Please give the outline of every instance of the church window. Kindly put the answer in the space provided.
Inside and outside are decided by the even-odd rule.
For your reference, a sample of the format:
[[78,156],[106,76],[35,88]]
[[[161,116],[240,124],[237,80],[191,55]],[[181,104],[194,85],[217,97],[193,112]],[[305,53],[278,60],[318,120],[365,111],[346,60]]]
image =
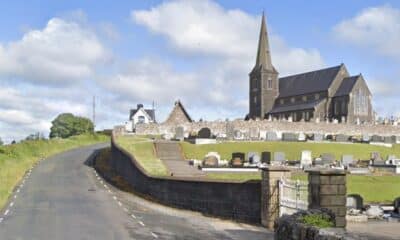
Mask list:
[[354,96],[354,100],[353,98],[354,104],[354,114],[357,115],[367,115],[368,113],[368,95],[361,90],[363,89],[359,89],[355,91]]
[[272,89],[273,88],[272,85],[272,80],[270,76],[267,81],[267,89]]

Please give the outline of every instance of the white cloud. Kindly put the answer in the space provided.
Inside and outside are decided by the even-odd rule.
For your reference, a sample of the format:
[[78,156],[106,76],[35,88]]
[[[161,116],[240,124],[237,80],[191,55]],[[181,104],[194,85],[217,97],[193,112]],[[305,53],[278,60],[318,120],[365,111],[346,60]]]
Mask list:
[[362,11],[352,18],[344,20],[334,27],[334,33],[337,38],[342,41],[357,47],[363,47],[385,56],[400,58],[400,10],[389,5],[384,5],[382,6],[367,8]]
[[90,30],[85,28],[74,22],[69,22],[59,18],[54,18],[49,20],[45,28],[41,30],[32,30],[24,34],[21,40],[4,44],[0,44],[0,74],[3,75],[21,78],[27,81],[50,83],[58,83],[62,82],[66,83],[87,78],[93,75],[95,65],[105,61],[109,58],[106,50],[94,33]]

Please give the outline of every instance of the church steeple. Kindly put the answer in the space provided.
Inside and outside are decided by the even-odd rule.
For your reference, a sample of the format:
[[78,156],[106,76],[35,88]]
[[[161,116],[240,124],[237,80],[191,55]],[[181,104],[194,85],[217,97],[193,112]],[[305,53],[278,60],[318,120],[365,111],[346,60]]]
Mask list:
[[256,62],[256,66],[254,67],[258,67],[262,66],[264,69],[269,70],[274,70],[274,68],[272,65],[268,36],[264,12],[263,11],[261,26],[258,45],[257,55]]

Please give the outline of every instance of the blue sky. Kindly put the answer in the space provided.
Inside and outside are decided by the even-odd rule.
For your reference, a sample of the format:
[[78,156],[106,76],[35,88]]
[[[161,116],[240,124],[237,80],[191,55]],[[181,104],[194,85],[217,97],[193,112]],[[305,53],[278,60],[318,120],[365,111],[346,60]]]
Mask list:
[[91,97],[96,94],[98,101],[97,128],[108,128],[127,120],[129,108],[134,108],[138,102],[150,106],[152,101],[156,101],[158,121],[162,121],[172,108],[174,100],[180,99],[194,118],[213,119],[242,118],[247,112],[248,73],[254,64],[261,12],[266,12],[273,62],[281,76],[345,63],[351,74],[363,74],[373,93],[375,110],[382,116],[399,115],[400,111],[397,105],[400,88],[398,81],[400,57],[400,3],[396,1],[313,1],[189,1],[10,1],[3,3],[0,18],[0,131],[0,137],[8,142],[14,139],[20,139],[36,131],[47,134],[51,120],[61,111],[91,117]]

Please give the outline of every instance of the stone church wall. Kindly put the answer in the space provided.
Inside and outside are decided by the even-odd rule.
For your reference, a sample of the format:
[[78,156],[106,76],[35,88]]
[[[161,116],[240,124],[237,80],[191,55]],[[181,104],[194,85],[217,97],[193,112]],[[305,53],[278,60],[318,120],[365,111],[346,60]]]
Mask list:
[[[216,135],[222,134],[226,134],[228,126],[235,130],[239,130],[243,132],[250,132],[250,129],[256,129],[259,131],[291,132],[335,134],[358,135],[364,135],[362,134],[389,136],[395,135],[400,137],[400,126],[363,124],[364,125],[347,124],[337,123],[339,124],[320,122],[321,123],[309,122],[282,122],[265,120],[261,121],[251,120],[249,121],[239,120],[233,121],[209,121],[186,123],[179,125],[184,128],[186,134],[192,132],[197,132],[202,128],[206,127],[211,129],[212,133]],[[175,129],[178,125],[174,124],[169,124],[146,124],[138,125],[136,129],[136,134],[167,134],[174,135]]]

